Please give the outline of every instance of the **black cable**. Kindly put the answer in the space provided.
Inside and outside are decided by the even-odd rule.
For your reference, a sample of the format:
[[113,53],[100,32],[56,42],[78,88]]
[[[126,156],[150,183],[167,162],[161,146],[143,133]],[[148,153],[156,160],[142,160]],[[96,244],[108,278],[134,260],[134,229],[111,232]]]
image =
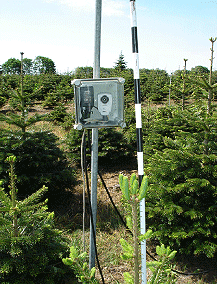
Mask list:
[[120,213],[113,200],[110,194],[103,178],[99,170],[98,173],[98,174],[106,191],[109,198],[117,214],[121,220],[121,221],[124,225],[126,229],[127,228],[132,235],[134,234],[129,230],[129,228],[127,226],[126,222],[125,222]]
[[[125,227],[129,232],[132,236],[133,235],[132,231],[129,229],[126,223],[122,217],[111,196],[103,178],[100,172],[98,171],[99,176],[101,180],[109,198],[116,212],[120,218],[120,219]],[[214,271],[216,271],[216,269],[208,270],[199,272],[191,273],[187,273],[183,272],[173,269],[170,270],[178,274],[186,276],[194,276],[208,273]],[[158,261],[153,255],[146,250],[146,252],[154,261]]]
[[84,138],[83,142],[84,142],[82,146],[83,146],[83,161],[85,174],[86,180],[86,184],[88,196],[89,207],[90,213],[91,225],[93,237],[94,243],[95,252],[97,264],[101,276],[102,282],[104,284],[105,284],[104,279],[100,265],[98,255],[96,243],[96,235],[93,220],[93,216],[91,203],[90,192],[88,176],[87,170],[86,155],[86,136],[84,133]]

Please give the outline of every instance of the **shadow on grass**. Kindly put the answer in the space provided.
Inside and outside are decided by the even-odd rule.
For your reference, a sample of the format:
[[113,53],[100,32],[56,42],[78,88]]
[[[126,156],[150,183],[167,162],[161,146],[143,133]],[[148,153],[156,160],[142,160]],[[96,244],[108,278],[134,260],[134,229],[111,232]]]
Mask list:
[[[179,271],[185,272],[188,273],[197,274],[195,275],[183,276],[180,274],[179,276],[184,278],[187,279],[191,278],[194,282],[192,283],[213,283],[211,284],[217,283],[217,255],[216,255],[212,258],[208,258],[204,255],[197,256],[193,255],[182,255],[178,254],[176,258],[176,263]],[[195,282],[200,280],[204,282]]]
[[[74,231],[78,229],[82,229],[83,225],[83,197],[82,193],[73,193],[69,191],[64,192],[66,193],[62,193],[53,199],[52,203],[49,203],[49,210],[54,211],[58,223],[64,230]],[[120,219],[111,203],[105,203],[99,200],[97,203],[97,228],[103,231],[107,231],[114,230],[119,227],[120,224],[122,224]],[[85,228],[89,230],[90,222],[90,211],[88,199],[86,196],[85,201]]]

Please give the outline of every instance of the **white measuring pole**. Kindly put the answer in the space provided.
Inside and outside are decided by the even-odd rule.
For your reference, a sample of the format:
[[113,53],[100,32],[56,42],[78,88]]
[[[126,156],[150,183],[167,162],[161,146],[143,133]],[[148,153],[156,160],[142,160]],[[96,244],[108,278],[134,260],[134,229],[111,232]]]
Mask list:
[[[137,27],[136,8],[135,4],[135,0],[130,0],[131,20],[132,47],[133,58],[134,62],[134,78],[135,100],[135,109],[136,121],[137,143],[137,157],[138,167],[139,185],[141,185],[142,179],[144,174],[143,157],[142,134],[142,124],[141,103],[140,86],[139,63],[138,40]],[[146,284],[146,241],[144,240],[141,244],[141,260],[142,284]],[[145,199],[142,199],[140,203],[140,218],[141,234],[145,234],[146,230],[145,213]]]
[[[97,190],[98,168],[98,128],[92,128],[92,134],[91,157],[91,204],[93,219],[93,224],[94,230],[96,233],[96,226],[97,204]],[[94,55],[93,78],[100,78],[100,56],[101,34],[101,22],[102,4],[102,0],[96,0],[95,21],[95,38]],[[89,265],[89,269],[95,267],[95,259],[96,257],[95,252],[94,233],[92,229],[92,225],[90,222],[90,242]]]

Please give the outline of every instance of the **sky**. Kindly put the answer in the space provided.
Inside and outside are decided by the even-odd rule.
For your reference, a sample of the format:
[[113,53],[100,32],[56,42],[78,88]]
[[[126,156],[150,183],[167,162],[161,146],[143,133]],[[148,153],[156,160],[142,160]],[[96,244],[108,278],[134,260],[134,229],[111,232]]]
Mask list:
[[[93,66],[94,58],[95,10],[95,0],[9,0],[5,1],[1,0],[0,11],[0,36],[1,46],[0,65],[10,58],[21,59],[20,52],[24,52],[24,58],[34,59],[38,56],[48,57],[54,61],[58,73],[72,72],[78,67]],[[189,0],[136,0],[136,6],[139,52],[139,68],[155,69],[159,68],[171,73],[184,67],[184,58],[187,59],[187,69],[200,65],[210,68],[211,43],[208,39],[217,37],[217,1]],[[100,62],[101,67],[112,68],[118,59],[121,52],[124,56],[128,68],[133,68],[131,37],[130,0],[102,0],[102,25]],[[214,59],[213,66],[215,71],[217,68],[217,59]]]

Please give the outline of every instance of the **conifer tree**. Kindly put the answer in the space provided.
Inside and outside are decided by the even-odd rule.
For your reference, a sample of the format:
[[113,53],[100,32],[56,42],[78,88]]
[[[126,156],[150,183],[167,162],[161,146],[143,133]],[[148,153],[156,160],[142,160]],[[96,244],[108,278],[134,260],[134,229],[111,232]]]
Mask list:
[[10,125],[15,125],[22,131],[22,135],[25,140],[25,135],[27,127],[28,127],[43,119],[45,115],[41,115],[35,114],[34,116],[30,117],[29,116],[29,106],[31,103],[31,96],[36,95],[34,94],[30,95],[26,93],[24,95],[23,86],[23,52],[21,52],[21,70],[20,77],[21,81],[20,85],[20,89],[13,90],[11,94],[11,98],[12,106],[19,112],[15,114],[14,110],[10,111],[7,115],[5,115],[1,113],[0,116],[0,121],[4,121]]
[[169,90],[171,90],[177,94],[175,95],[181,96],[181,100],[182,110],[186,109],[185,108],[185,103],[186,99],[192,91],[192,85],[188,83],[187,79],[186,78],[186,64],[188,60],[189,59],[184,59],[184,70],[182,71],[180,71],[180,78],[177,85],[177,82],[175,82],[165,87]]
[[115,64],[114,68],[119,71],[123,71],[126,70],[127,66],[127,64],[124,59],[124,55],[122,54],[122,50],[121,53],[119,56],[119,58]]
[[[182,110],[171,108],[163,108],[154,114],[155,118],[150,120],[151,124],[144,134],[147,140],[144,146],[146,162],[145,165],[145,170],[149,175],[150,182],[149,193],[146,200],[147,204],[147,212],[148,226],[153,230],[155,235],[162,243],[167,244],[183,253],[205,254],[209,257],[213,256],[217,250],[216,239],[217,241],[216,228],[216,198],[215,198],[217,187],[216,181],[217,169],[217,147],[216,142],[217,134],[216,130],[217,125],[215,117],[206,118],[206,111],[193,107],[189,110]],[[207,144],[203,144],[206,138]]]
[[201,89],[202,91],[206,93],[207,97],[207,114],[208,116],[212,114],[211,101],[212,101],[213,91],[217,89],[217,83],[215,83],[213,84],[212,76],[213,62],[213,58],[214,48],[213,50],[214,42],[215,42],[217,38],[212,38],[212,37],[208,40],[210,40],[212,45],[211,49],[210,70],[209,77],[208,81],[204,75],[195,78],[191,78],[193,77],[186,79],[190,82],[197,88]]
[[3,188],[0,186],[0,282],[7,283],[16,284],[20,283],[25,284],[57,283],[65,270],[57,263],[61,263],[61,258],[66,255],[68,248],[67,240],[62,236],[62,232],[54,228],[54,214],[47,211],[46,204],[48,200],[43,200],[43,196],[48,188],[44,187],[22,201],[18,200],[16,195],[17,191],[16,186],[16,177],[14,169],[16,158],[13,156],[9,156],[6,161],[10,164],[10,193],[6,194]]

